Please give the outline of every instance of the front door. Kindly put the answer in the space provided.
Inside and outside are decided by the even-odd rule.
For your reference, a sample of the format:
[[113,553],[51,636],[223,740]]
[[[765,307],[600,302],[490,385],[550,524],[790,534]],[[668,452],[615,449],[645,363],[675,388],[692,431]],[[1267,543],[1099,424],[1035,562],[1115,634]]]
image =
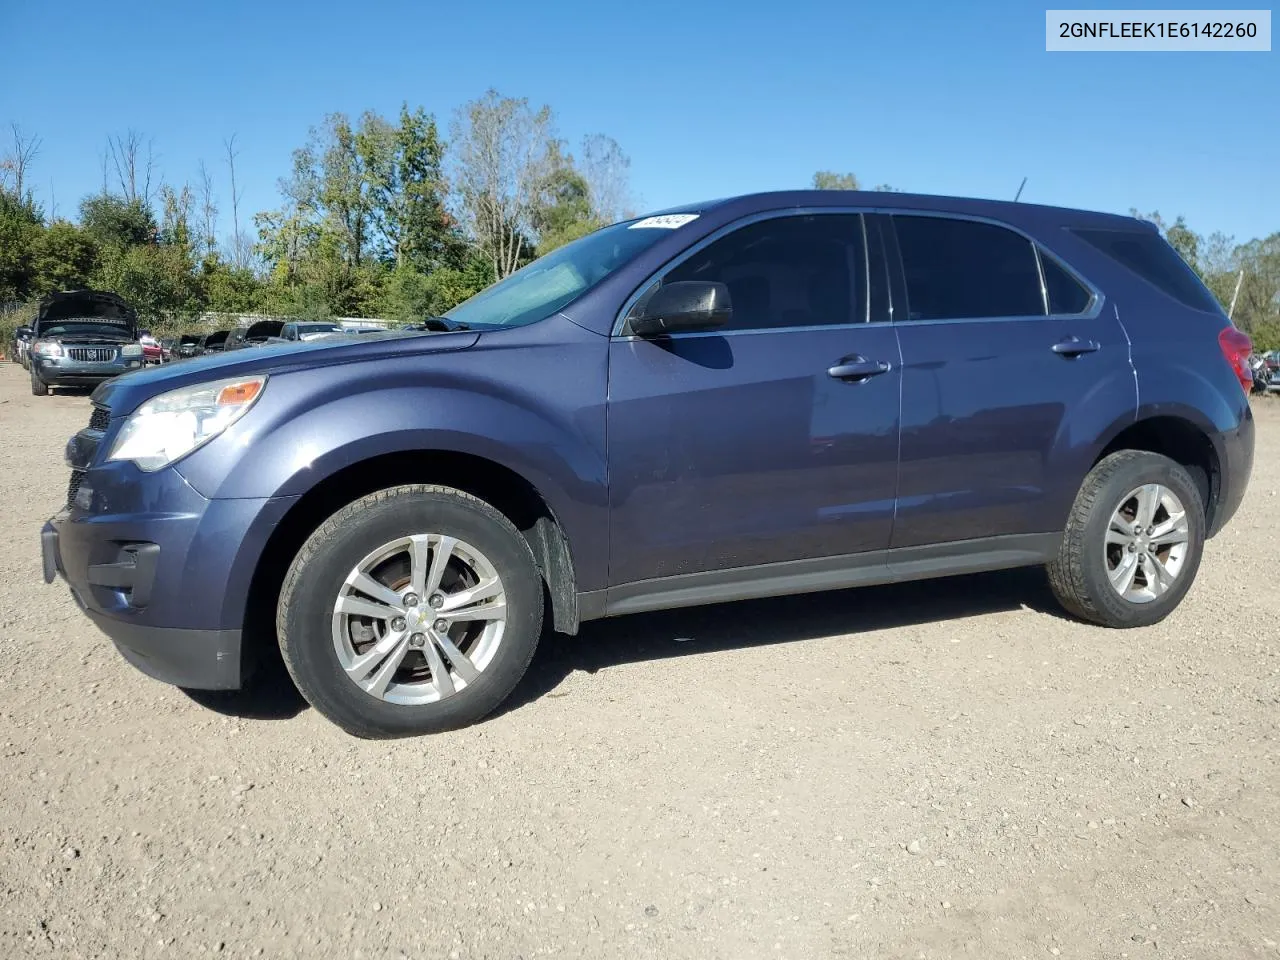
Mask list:
[[775,216],[735,228],[682,256],[658,281],[715,280],[729,286],[734,316],[725,329],[659,338],[616,337],[610,347],[608,426],[611,511],[611,583],[616,585],[654,578],[885,549],[889,543],[896,491],[899,395],[899,352],[892,325],[873,321],[867,292],[866,247],[861,216],[853,213]]

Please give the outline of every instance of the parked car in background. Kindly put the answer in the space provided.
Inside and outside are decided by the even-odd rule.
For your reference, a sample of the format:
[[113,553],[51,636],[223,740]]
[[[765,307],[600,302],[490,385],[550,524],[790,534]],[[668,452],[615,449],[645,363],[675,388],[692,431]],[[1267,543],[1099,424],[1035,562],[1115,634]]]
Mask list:
[[174,350],[174,355],[175,359],[187,359],[198,355],[200,344],[204,335],[189,333],[180,335]]
[[231,333],[231,330],[221,330],[207,334],[200,339],[195,352],[197,356],[223,351],[227,340]]
[[178,338],[167,337],[160,340],[162,362],[171,362],[175,357],[175,353],[178,343]]
[[9,358],[13,362],[22,364],[28,347],[34,335],[31,326],[23,325],[14,329],[9,350]]
[[66,577],[81,607],[142,671],[184,687],[238,688],[265,644],[277,644],[296,687],[325,716],[357,736],[398,736],[457,727],[480,719],[508,697],[529,664],[546,624],[572,635],[584,621],[644,611],[1041,564],[1060,603],[1075,617],[1114,628],[1149,626],[1176,609],[1194,582],[1206,542],[1236,514],[1252,471],[1249,341],[1154,226],[1126,217],[1016,203],[885,193],[807,191],[731,198],[615,224],[557,249],[452,309],[447,332],[358,336],[249,351],[119,378],[96,391],[91,424],[70,443],[68,506],[42,528],[44,578]]
[[316,321],[292,321],[284,324],[279,338],[287,341],[298,342],[308,341],[331,334],[342,332],[342,326],[337,323]]
[[163,351],[159,340],[154,337],[149,330],[140,330],[138,336],[138,340],[142,347],[144,362],[148,364],[158,364],[163,362]]
[[226,350],[263,346],[272,343],[282,342],[281,337],[282,330],[285,325],[283,321],[273,320],[264,320],[253,323],[246,328],[239,329],[233,343],[229,337]]
[[40,303],[33,327],[34,337],[29,350],[32,395],[45,396],[52,387],[76,387],[95,386],[106,380],[143,366],[143,349],[137,338],[137,317],[132,307],[114,293],[88,290],[54,293]]

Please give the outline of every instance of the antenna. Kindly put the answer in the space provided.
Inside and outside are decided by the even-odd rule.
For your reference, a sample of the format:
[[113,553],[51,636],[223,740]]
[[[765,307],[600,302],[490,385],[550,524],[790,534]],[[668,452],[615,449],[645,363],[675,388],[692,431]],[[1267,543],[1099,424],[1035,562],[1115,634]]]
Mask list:
[[1238,276],[1228,312],[1229,321],[1233,318],[1234,309],[1236,305],[1238,296],[1243,282],[1245,271],[1241,269]]
[[1020,185],[1014,198],[1014,202],[1018,201],[1025,186],[1028,178],[1025,175]]

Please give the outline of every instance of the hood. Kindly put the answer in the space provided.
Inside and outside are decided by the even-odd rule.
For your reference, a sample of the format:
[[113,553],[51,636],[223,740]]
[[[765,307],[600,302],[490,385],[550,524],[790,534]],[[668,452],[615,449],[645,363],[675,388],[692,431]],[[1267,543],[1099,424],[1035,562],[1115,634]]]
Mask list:
[[481,336],[476,331],[426,334],[390,334],[385,336],[349,337],[326,341],[268,343],[253,350],[236,350],[203,355],[178,363],[142,368],[102,383],[92,394],[93,402],[111,407],[112,418],[131,412],[148,399],[171,390],[210,381],[261,373],[284,374],[294,370],[368,361],[376,363],[387,357],[459,351],[473,347]]
[[71,320],[99,323],[125,333],[131,338],[137,335],[137,314],[129,304],[116,294],[104,291],[78,290],[51,294],[40,303],[33,329],[37,337],[43,336],[42,332],[60,322]]
[[264,340],[271,338],[279,337],[284,325],[283,321],[273,320],[265,320],[253,323],[246,330],[243,337],[243,341],[251,341]]

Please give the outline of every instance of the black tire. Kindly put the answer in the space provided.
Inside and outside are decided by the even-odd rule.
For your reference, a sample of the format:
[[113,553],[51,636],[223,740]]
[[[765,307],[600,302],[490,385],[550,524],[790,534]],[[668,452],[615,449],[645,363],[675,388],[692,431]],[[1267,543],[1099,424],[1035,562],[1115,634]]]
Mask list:
[[[1200,489],[1186,469],[1168,457],[1144,451],[1123,450],[1105,457],[1085,478],[1070,514],[1057,558],[1047,566],[1050,585],[1060,604],[1073,615],[1090,622],[1114,628],[1131,628],[1151,625],[1163,619],[1178,606],[1193,583],[1201,560],[1205,538],[1205,508]],[[1109,581],[1104,543],[1111,516],[1131,490],[1148,483],[1158,483],[1170,489],[1182,503],[1188,520],[1187,551],[1176,580],[1163,594],[1142,604],[1121,596]]]
[[[386,489],[359,499],[335,513],[311,535],[296,556],[284,580],[277,609],[277,632],[284,663],[303,697],[324,716],[349,733],[364,738],[404,737],[454,729],[482,720],[508,697],[527,669],[542,634],[544,595],[542,581],[527,541],[505,516],[483,501],[455,489],[440,486],[408,485]],[[506,623],[499,648],[478,679],[440,702],[416,705],[391,704],[367,693],[348,678],[338,660],[331,633],[334,602],[347,575],[363,557],[381,545],[410,534],[430,532],[458,537],[486,555],[501,579],[506,595]]]
[[31,374],[31,391],[33,396],[47,396],[49,393],[49,388],[37,375],[33,370]]

